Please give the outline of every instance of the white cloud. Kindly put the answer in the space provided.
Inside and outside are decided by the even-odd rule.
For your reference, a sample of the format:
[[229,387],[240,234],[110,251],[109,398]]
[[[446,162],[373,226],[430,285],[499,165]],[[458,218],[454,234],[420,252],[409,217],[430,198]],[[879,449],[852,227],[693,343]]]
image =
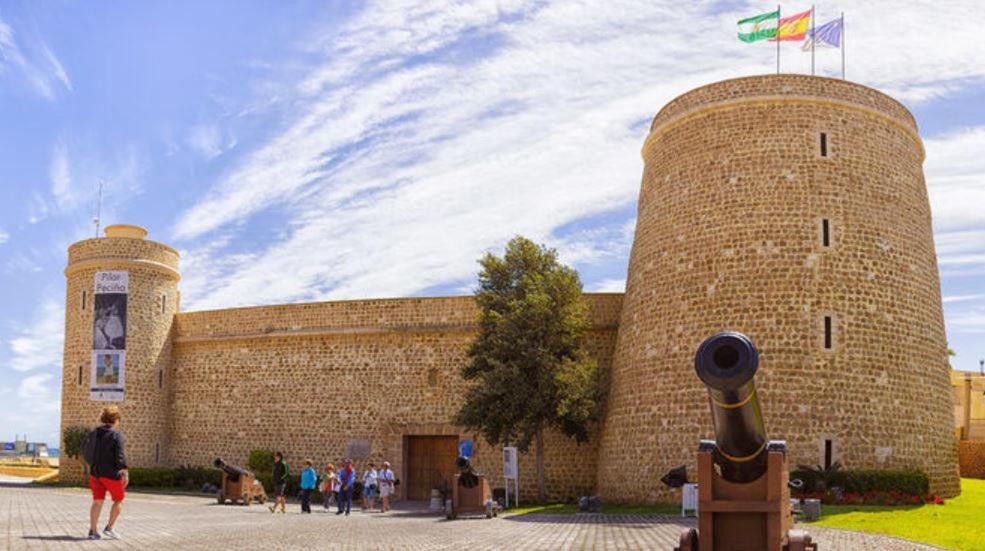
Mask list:
[[944,277],[985,274],[985,215],[985,154],[985,125],[963,129],[925,140],[927,156],[924,167],[933,215],[938,262]]
[[136,148],[131,145],[108,150],[100,149],[85,141],[69,142],[59,139],[53,146],[48,168],[48,174],[51,185],[51,198],[36,192],[29,207],[29,222],[33,224],[41,221],[48,217],[83,212],[87,218],[95,213],[99,183],[103,181],[103,220],[110,220],[108,214],[133,197],[141,193],[143,188],[143,179],[146,163]]
[[25,377],[21,382],[17,391],[17,396],[22,399],[30,400],[34,402],[46,402],[53,401],[55,398],[51,388],[47,383],[55,377],[49,373],[44,373]]
[[46,219],[49,213],[49,207],[47,202],[43,196],[35,190],[32,195],[32,199],[28,206],[28,222],[33,225],[38,223]]
[[[592,262],[605,257],[613,240],[613,227],[594,235],[557,237],[558,228],[630,205],[637,195],[642,164],[638,152],[651,117],[667,100],[698,85],[733,76],[771,72],[773,59],[768,45],[745,45],[734,40],[735,20],[759,8],[751,3],[722,14],[697,3],[664,4],[640,0],[616,4],[569,0],[542,4],[477,2],[466,5],[437,2],[391,2],[371,4],[314,48],[328,59],[298,84],[294,122],[224,175],[200,202],[181,214],[173,230],[200,266],[210,266],[210,277],[184,289],[188,307],[212,307],[296,300],[408,294],[474,277],[476,258],[519,233],[556,246],[568,262]],[[976,49],[977,31],[962,24],[962,17],[975,14],[972,3],[949,5],[949,18],[937,18],[939,5],[867,3],[850,11],[849,30],[861,50],[849,50],[849,74],[913,100],[951,92],[985,76],[985,60]],[[263,213],[263,228],[271,227],[271,219],[286,219],[257,246],[231,238],[228,248],[197,241],[215,230],[253,228],[253,217]],[[784,52],[785,71],[809,64],[809,56],[789,47]],[[833,55],[817,59],[823,74],[837,71]],[[948,37],[941,49],[913,47],[912,40],[936,44],[942,35]],[[957,139],[940,145],[945,151],[969,146]],[[883,13],[906,13],[886,25]],[[969,220],[967,209],[944,218]],[[922,22],[932,19],[940,23],[929,30]],[[220,263],[233,250],[237,258]],[[928,155],[940,149],[928,143]]]
[[0,245],[4,244],[8,242],[10,238],[10,234],[2,229],[0,229]]
[[4,398],[0,403],[0,416],[4,421],[0,438],[8,439],[13,437],[14,433],[27,436],[30,441],[42,441],[56,447],[60,439],[58,433],[60,414],[59,379],[51,373],[41,373],[27,376],[18,383],[15,391],[3,388],[0,393]]
[[61,63],[47,45],[42,44],[42,48],[44,57],[51,70],[52,75],[69,91],[74,90],[70,79],[67,73]]
[[974,226],[981,227],[985,222],[985,154],[985,126],[977,126],[925,140],[926,156],[925,170],[934,217],[935,230],[946,231]]
[[626,281],[625,278],[619,279],[611,278],[613,279],[605,279],[600,281],[587,290],[591,292],[625,292]]
[[194,151],[206,159],[210,159],[215,158],[236,145],[236,140],[230,136],[224,136],[222,131],[215,125],[202,124],[192,127],[187,139],[188,146]]
[[49,175],[52,185],[52,193],[59,208],[65,210],[74,206],[77,200],[76,193],[72,186],[72,179],[67,148],[64,142],[58,142],[54,148],[49,166]]
[[41,40],[32,40],[25,44],[19,41],[12,27],[0,18],[0,76],[7,72],[18,76],[34,89],[36,93],[49,100],[55,99],[59,87],[71,92],[72,88],[71,81],[62,64],[48,46]]
[[951,303],[971,301],[977,300],[985,298],[985,294],[972,294],[968,295],[960,295],[944,296],[941,301],[946,304]]
[[64,328],[64,308],[62,302],[48,298],[41,305],[35,313],[33,320],[24,326],[14,329],[15,337],[10,340],[9,345],[11,353],[9,364],[12,369],[19,371],[29,371],[40,368],[61,366],[63,352]]

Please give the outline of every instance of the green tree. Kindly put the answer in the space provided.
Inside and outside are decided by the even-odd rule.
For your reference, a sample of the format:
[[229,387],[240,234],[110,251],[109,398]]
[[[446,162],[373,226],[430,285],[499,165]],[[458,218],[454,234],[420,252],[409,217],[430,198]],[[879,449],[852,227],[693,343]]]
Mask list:
[[588,440],[590,422],[598,418],[599,388],[597,363],[584,348],[583,339],[589,325],[587,307],[582,300],[582,286],[576,271],[559,263],[556,251],[536,244],[522,236],[509,241],[503,258],[488,254],[480,260],[479,287],[475,295],[479,308],[479,333],[468,351],[469,361],[461,370],[464,380],[473,381],[453,422],[478,432],[493,445],[514,443],[523,452],[536,443],[536,465],[539,499],[546,499],[544,476],[544,429],[553,428],[581,443]]

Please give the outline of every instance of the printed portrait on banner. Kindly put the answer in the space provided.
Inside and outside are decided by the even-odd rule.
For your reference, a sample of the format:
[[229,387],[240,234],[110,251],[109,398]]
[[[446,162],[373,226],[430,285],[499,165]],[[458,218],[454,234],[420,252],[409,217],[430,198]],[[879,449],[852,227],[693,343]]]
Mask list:
[[128,272],[122,271],[96,272],[94,294],[91,377],[90,399],[96,401],[123,401],[125,392],[126,348],[127,342]]

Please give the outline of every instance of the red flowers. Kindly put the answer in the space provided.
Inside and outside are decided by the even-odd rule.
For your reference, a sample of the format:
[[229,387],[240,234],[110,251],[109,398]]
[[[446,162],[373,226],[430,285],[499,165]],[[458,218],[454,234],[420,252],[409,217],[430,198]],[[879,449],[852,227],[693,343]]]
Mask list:
[[874,505],[895,506],[918,505],[925,503],[944,504],[944,500],[937,496],[924,497],[897,491],[869,491],[862,493],[849,492],[839,493],[831,491],[825,492],[793,492],[794,497],[802,499],[812,498],[819,499],[826,504],[857,505]]

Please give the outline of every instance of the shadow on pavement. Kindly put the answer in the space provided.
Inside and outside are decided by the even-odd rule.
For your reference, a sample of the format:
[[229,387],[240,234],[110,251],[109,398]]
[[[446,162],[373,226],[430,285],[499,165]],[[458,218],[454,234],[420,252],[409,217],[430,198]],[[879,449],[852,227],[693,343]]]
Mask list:
[[505,520],[515,522],[570,524],[615,524],[628,526],[643,527],[658,525],[676,525],[683,528],[696,526],[696,519],[666,515],[607,515],[592,513],[556,514],[525,513],[527,514],[508,515],[501,517]]
[[83,536],[60,535],[44,536],[36,536],[26,535],[21,538],[27,540],[56,541],[88,541],[88,538]]

